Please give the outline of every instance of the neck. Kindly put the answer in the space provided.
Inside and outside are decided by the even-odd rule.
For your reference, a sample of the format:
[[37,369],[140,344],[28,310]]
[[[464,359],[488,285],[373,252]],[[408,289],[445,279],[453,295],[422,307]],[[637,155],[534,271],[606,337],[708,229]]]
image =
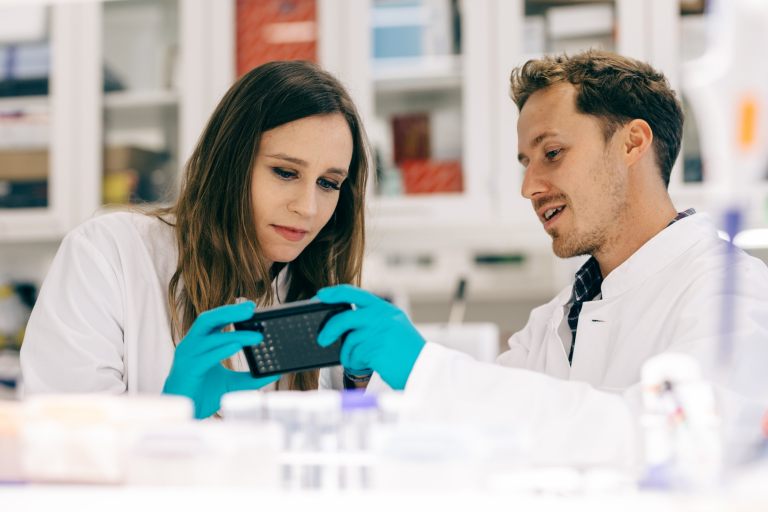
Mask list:
[[611,272],[629,258],[646,243],[664,229],[678,214],[665,190],[663,197],[657,200],[629,203],[622,220],[617,223],[613,232],[613,237],[608,239],[606,244],[593,254],[598,262],[603,278],[607,277]]

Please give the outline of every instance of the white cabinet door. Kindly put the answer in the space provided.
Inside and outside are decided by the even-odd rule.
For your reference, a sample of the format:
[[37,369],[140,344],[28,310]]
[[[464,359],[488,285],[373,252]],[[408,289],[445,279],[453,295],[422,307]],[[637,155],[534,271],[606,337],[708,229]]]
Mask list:
[[[363,114],[368,132],[380,157],[379,182],[370,193],[369,251],[364,282],[375,290],[401,289],[414,296],[448,297],[461,276],[469,277],[473,296],[498,297],[549,293],[554,289],[548,239],[519,193],[520,171],[516,160],[515,108],[508,95],[509,72],[522,58],[523,1],[519,0],[419,1],[319,0],[320,64],[344,80]],[[455,151],[446,157],[460,160],[462,186],[460,192],[427,192],[418,186],[419,171],[429,187],[429,170],[419,169],[408,158],[438,160],[446,156],[446,140],[452,143]],[[403,149],[403,134],[412,133],[414,148]],[[444,11],[453,12],[453,24],[446,30]],[[449,32],[450,45],[442,37]]]
[[492,35],[487,29],[491,19],[491,3],[486,1],[416,0],[397,2],[382,0],[319,0],[319,25],[320,63],[347,84],[363,116],[378,162],[377,176],[371,188],[371,220],[373,228],[387,231],[482,222],[490,219],[492,176],[490,76]]
[[91,180],[102,184],[97,194],[97,204],[93,206],[134,203],[169,204],[175,199],[184,165],[217,102],[233,79],[234,49],[234,3],[230,0],[117,0],[103,3],[100,22],[102,75],[104,85],[102,145],[100,153],[101,173]]
[[[27,59],[11,70],[49,81],[48,93],[18,96],[20,86],[37,85],[30,79],[10,90],[8,76],[0,77],[0,242],[58,240],[69,230],[106,205],[133,202],[165,202],[173,199],[183,167],[216,103],[234,78],[234,0],[118,0],[107,2],[76,2],[40,8],[44,15],[43,32],[30,42],[0,37],[0,50],[5,58],[11,50]],[[16,196],[4,200],[2,194],[15,191]]]
[[[91,137],[96,113],[95,106],[83,100],[92,94],[92,60],[88,57],[94,45],[92,24],[95,19],[93,5],[67,4],[53,7],[39,7],[44,18],[43,33],[26,41],[3,39],[1,45],[7,58],[11,52],[22,58],[9,65],[2,83],[6,85],[15,81],[21,88],[6,89],[7,96],[0,98],[0,182],[4,202],[0,209],[0,241],[50,240],[59,238],[71,227],[75,215],[73,207],[81,190],[78,176]],[[29,16],[11,11],[4,13],[21,23]],[[32,96],[25,94],[26,85],[34,91]]]

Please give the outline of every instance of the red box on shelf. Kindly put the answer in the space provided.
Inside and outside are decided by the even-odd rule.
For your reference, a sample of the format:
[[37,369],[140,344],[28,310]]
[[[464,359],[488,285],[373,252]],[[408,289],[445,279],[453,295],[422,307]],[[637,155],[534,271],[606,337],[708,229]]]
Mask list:
[[405,194],[450,193],[463,192],[463,175],[460,161],[456,160],[405,160],[399,164],[402,172]]
[[239,77],[258,65],[275,60],[298,60],[317,61],[317,0],[236,0],[236,69]]
[[397,165],[406,160],[425,160],[430,158],[430,132],[429,117],[428,113],[410,113],[392,116],[391,122],[393,137],[394,161]]

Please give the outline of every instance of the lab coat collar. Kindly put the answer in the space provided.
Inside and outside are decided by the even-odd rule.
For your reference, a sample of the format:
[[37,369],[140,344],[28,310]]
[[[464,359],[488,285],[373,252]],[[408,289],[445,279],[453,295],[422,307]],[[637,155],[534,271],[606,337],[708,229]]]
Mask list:
[[602,299],[610,299],[640,285],[650,277],[661,271],[682,254],[688,250],[701,240],[718,236],[715,227],[707,214],[697,213],[680,220],[664,229],[646,243],[606,277],[602,284]]

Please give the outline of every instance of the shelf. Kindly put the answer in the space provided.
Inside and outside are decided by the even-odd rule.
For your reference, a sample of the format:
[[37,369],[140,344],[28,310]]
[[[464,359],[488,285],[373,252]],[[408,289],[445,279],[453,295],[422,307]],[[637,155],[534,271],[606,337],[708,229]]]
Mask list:
[[32,107],[38,108],[43,107],[48,108],[50,99],[46,94],[41,96],[24,96],[0,97],[0,111],[26,110]]
[[179,99],[178,95],[175,91],[163,90],[148,90],[144,91],[125,91],[113,92],[105,94],[104,104],[105,108],[116,109],[151,108],[162,107],[177,107]]
[[462,81],[462,73],[461,56],[455,55],[447,55],[443,56],[431,56],[396,58],[378,59],[373,60],[373,71],[374,85],[377,92],[397,92],[448,89],[456,89],[461,87]]

